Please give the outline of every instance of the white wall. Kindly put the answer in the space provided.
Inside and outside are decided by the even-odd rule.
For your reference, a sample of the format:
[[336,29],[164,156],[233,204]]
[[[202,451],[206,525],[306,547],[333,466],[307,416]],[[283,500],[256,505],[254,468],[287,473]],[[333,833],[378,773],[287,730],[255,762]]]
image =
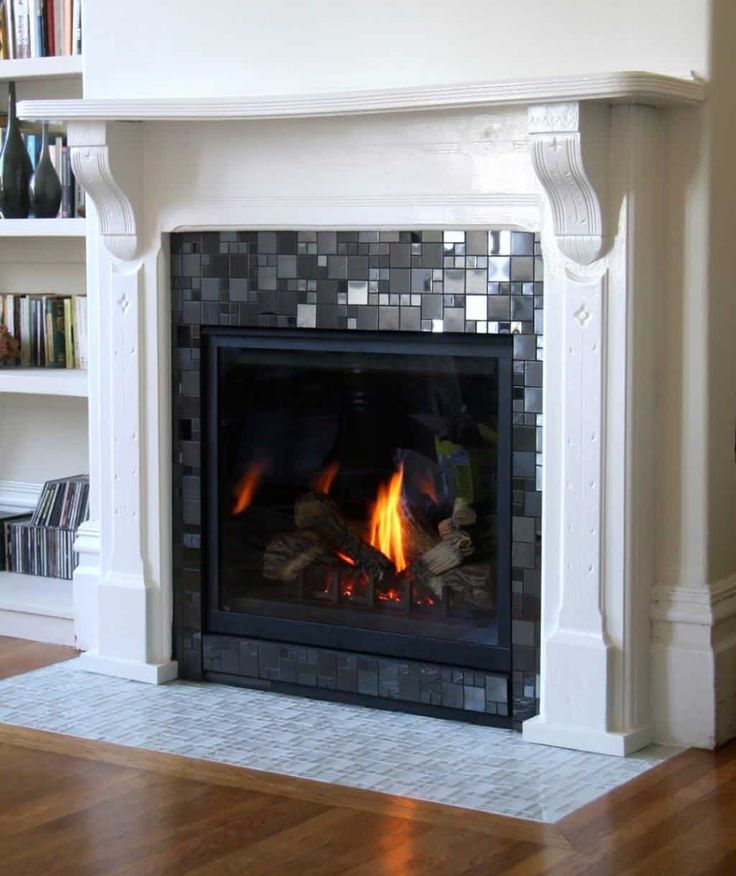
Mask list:
[[332,90],[536,76],[554,74],[638,69],[684,75],[693,70],[703,74],[707,67],[707,0],[619,0],[605,3],[592,0],[453,0],[264,0],[87,0],[85,7],[85,92],[87,97],[200,96]]
[[13,394],[1,394],[0,400],[0,480],[41,483],[48,479],[88,473],[87,436],[87,399]]

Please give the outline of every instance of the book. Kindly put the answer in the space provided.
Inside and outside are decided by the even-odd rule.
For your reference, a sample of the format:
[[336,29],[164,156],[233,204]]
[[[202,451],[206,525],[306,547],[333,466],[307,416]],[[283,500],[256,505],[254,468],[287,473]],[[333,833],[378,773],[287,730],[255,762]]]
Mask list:
[[87,300],[85,296],[74,296],[74,312],[73,329],[75,344],[75,367],[86,370],[88,366],[87,339]]
[[9,33],[7,17],[8,7],[6,0],[0,0],[0,59],[4,60],[11,58],[11,52],[9,44]]
[[31,58],[30,30],[30,19],[29,0],[13,0],[13,5],[15,56],[17,58]]
[[66,368],[75,368],[74,349],[73,326],[73,300],[68,297],[62,298],[64,313],[64,360]]

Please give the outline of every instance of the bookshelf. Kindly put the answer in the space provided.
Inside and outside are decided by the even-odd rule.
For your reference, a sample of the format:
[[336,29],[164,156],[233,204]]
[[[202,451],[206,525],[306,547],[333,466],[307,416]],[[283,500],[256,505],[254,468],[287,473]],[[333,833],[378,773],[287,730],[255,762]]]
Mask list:
[[[79,473],[81,460],[88,460],[87,417],[88,373],[72,369],[0,367],[0,372],[0,408],[5,422],[0,424],[0,504],[10,504],[27,493],[30,497],[49,478]],[[12,291],[21,294],[86,294],[86,219],[0,219],[0,291]],[[72,581],[0,571],[0,635],[68,645],[75,644],[75,617]],[[16,81],[18,98],[75,98],[83,96],[83,56],[74,55],[10,60],[0,60],[0,115],[5,113],[6,82]]]
[[13,636],[58,644],[75,645],[74,624],[73,581],[25,575],[8,572],[0,572],[0,635]]
[[32,238],[36,237],[41,238],[49,237],[54,238],[84,238],[86,234],[86,222],[85,218],[25,219],[0,219],[0,237],[9,238],[23,237]]
[[25,80],[61,79],[81,79],[83,70],[82,63],[82,56],[77,55],[5,60],[0,60],[0,79],[20,81]]
[[29,394],[44,396],[51,395],[69,397],[86,398],[88,393],[87,371],[72,369],[16,368],[3,367],[0,371],[0,393]]

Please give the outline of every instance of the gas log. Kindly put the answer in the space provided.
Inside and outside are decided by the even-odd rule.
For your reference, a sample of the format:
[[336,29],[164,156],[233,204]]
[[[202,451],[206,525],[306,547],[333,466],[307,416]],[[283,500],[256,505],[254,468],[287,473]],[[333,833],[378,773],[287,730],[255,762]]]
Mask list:
[[309,530],[318,533],[333,552],[343,554],[350,558],[360,570],[366,573],[376,582],[380,581],[386,573],[393,572],[393,564],[381,551],[356,536],[348,524],[336,503],[325,494],[317,492],[309,492],[298,498],[295,504],[295,522],[298,529]]
[[263,574],[266,579],[289,582],[297,579],[302,571],[315,561],[321,555],[325,553],[325,548],[319,535],[313,532],[304,530],[300,531],[283,533],[274,537],[265,549],[263,561]]

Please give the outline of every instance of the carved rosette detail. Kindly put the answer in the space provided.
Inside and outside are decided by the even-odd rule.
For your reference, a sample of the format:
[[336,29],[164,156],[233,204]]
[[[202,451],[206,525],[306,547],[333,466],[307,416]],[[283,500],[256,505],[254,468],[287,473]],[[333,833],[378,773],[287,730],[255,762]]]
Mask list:
[[71,163],[75,176],[81,183],[89,197],[93,200],[98,214],[101,234],[106,247],[112,255],[122,260],[129,260],[134,257],[137,247],[137,236],[134,212],[130,202],[114,179],[110,166],[108,145],[82,145],[71,147]]
[[537,176],[548,197],[552,215],[554,232],[559,248],[566,257],[580,265],[587,265],[603,256],[606,241],[603,219],[603,210],[596,190],[586,170],[583,155],[587,145],[583,135],[578,104],[562,104],[539,107],[531,107],[529,111],[529,125],[531,140],[531,158]]

